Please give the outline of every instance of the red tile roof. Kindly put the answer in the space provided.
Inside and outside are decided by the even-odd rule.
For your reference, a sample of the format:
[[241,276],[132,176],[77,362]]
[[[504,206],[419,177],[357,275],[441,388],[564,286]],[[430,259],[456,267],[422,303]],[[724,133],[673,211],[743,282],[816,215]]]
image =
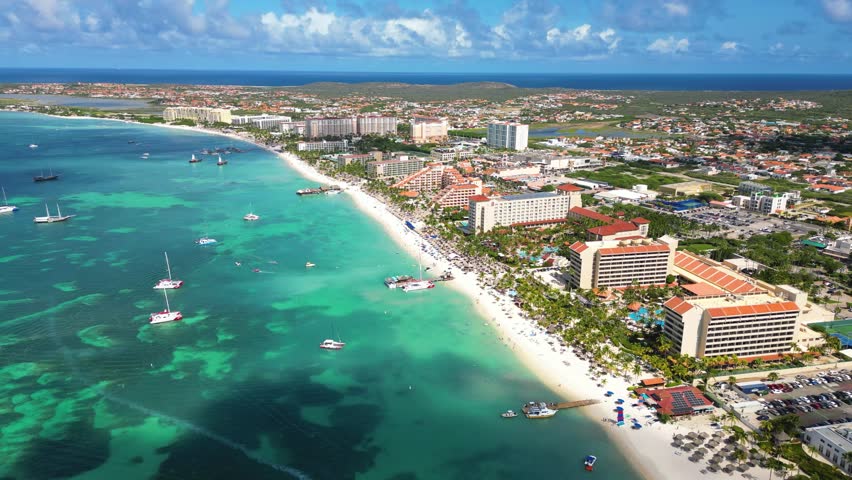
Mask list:
[[490,200],[488,196],[482,195],[475,195],[470,197],[470,201],[477,202],[485,202]]
[[690,292],[696,296],[712,296],[723,295],[727,292],[714,286],[706,283],[696,283],[694,284],[682,285],[682,288]]
[[693,308],[693,305],[683,299],[679,297],[673,297],[663,304],[663,306],[668,308],[676,313],[681,316]]
[[587,209],[580,207],[573,207],[568,211],[574,214],[580,216],[594,220],[609,224],[615,222],[615,219],[606,215]]
[[692,414],[694,408],[704,409],[712,406],[712,402],[697,388],[689,385],[682,385],[677,387],[648,389],[644,388],[636,388],[635,393],[641,396],[643,394],[648,395],[657,405],[657,409],[658,413],[666,414],[672,416]]
[[651,221],[642,217],[638,217],[633,219],[632,218],[631,222],[638,225],[645,224],[649,224],[650,222]]
[[578,241],[570,245],[569,249],[578,253],[580,253],[584,251],[590,247],[583,242]]
[[576,192],[583,191],[584,189],[575,185],[571,184],[563,184],[556,187],[557,191],[558,190],[569,192]]
[[643,385],[647,387],[650,386],[655,386],[662,385],[666,384],[664,378],[658,377],[652,377],[654,378],[643,379],[640,381]]
[[726,272],[722,269],[705,263],[695,256],[684,251],[680,251],[675,253],[675,266],[684,270],[706,282],[712,284],[729,292],[739,294],[763,292],[764,290],[750,283],[740,279]]
[[594,235],[605,236],[615,235],[616,234],[625,232],[636,231],[637,227],[631,223],[625,222],[619,222],[613,224],[590,228],[588,232]]
[[738,306],[711,308],[706,309],[711,318],[719,318],[737,316],[756,315],[772,313],[793,312],[799,312],[798,306],[793,302],[789,302],[770,303],[754,305]]

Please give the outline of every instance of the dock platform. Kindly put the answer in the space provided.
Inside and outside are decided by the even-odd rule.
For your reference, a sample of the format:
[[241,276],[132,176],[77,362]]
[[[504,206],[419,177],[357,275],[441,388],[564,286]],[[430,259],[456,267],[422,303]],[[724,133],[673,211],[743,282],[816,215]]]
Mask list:
[[[584,400],[564,402],[550,402],[546,403],[547,408],[554,410],[570,409],[601,403],[601,400],[597,399],[588,399]],[[532,404],[528,403],[522,407],[522,411],[526,414]],[[533,402],[534,406],[543,402]]]

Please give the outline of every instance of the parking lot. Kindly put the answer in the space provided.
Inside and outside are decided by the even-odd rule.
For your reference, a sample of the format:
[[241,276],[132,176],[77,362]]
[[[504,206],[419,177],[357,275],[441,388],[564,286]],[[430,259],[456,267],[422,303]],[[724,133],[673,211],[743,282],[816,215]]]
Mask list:
[[728,236],[735,236],[739,235],[745,237],[782,231],[789,231],[793,236],[805,235],[810,231],[815,230],[814,226],[805,223],[768,216],[744,210],[724,210],[707,208],[678,213],[679,215],[701,223],[717,225],[728,231]]
[[762,396],[750,395],[764,405],[758,409],[750,415],[753,420],[761,421],[782,415],[794,414],[800,416],[800,426],[805,427],[852,421],[852,374],[844,370],[824,373],[808,377],[800,375],[796,378],[783,381],[765,382],[769,390]]

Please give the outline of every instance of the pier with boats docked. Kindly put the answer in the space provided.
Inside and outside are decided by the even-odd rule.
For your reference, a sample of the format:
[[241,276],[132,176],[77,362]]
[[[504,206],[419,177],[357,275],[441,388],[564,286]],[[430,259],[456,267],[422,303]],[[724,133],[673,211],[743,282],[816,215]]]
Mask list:
[[296,195],[303,196],[325,194],[332,195],[342,193],[342,188],[336,185],[330,186],[322,186],[314,188],[300,189],[296,191]]
[[[522,406],[521,411],[527,419],[540,419],[553,417],[561,410],[586,406],[600,403],[601,401],[597,399],[588,399],[586,400],[564,402],[554,402],[530,401]],[[500,415],[504,418],[514,418],[519,414],[512,410],[508,410]]]

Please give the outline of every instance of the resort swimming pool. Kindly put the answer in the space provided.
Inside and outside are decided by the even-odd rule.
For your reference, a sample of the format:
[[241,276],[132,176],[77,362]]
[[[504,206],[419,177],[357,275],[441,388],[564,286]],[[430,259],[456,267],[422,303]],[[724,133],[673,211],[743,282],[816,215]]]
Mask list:
[[636,323],[642,322],[646,324],[653,320],[655,324],[662,327],[664,325],[664,321],[660,318],[663,312],[662,309],[657,309],[652,315],[647,308],[643,306],[638,311],[629,313],[628,315],[629,319]]

